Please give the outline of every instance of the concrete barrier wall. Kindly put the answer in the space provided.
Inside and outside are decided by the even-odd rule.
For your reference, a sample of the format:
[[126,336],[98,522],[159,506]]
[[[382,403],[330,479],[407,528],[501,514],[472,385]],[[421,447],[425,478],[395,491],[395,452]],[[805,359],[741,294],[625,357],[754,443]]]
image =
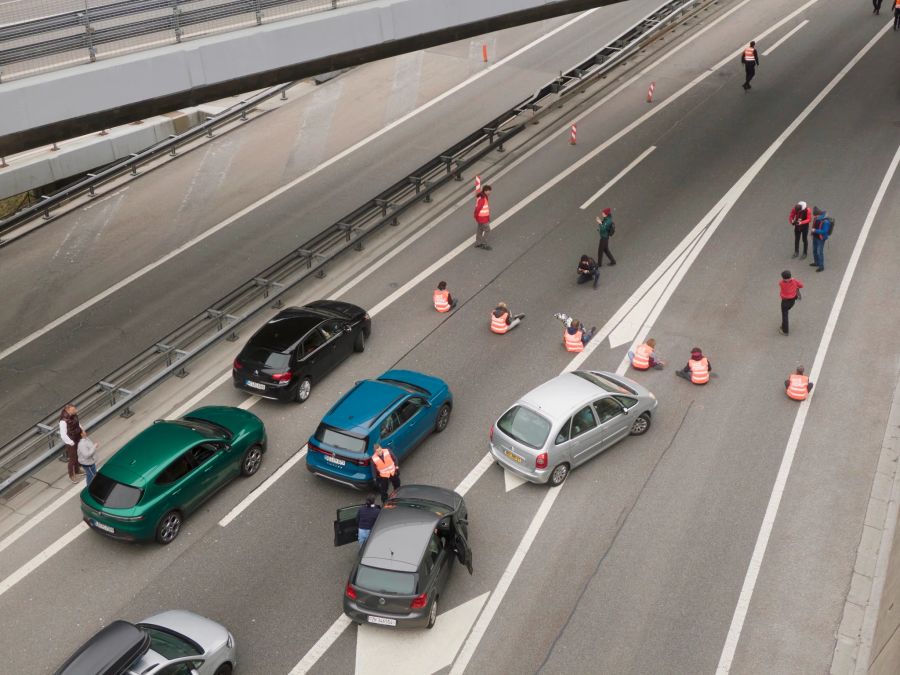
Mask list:
[[[34,132],[68,120],[85,119],[105,110],[112,115],[141,101],[154,100],[167,108],[144,111],[127,119],[107,120],[103,127],[228,95],[219,85],[234,82],[234,93],[268,86],[268,82],[246,80],[265,74],[282,82],[298,78],[297,64],[342,66],[333,57],[352,52],[356,63],[391,55],[390,47],[402,44],[404,52],[422,47],[410,42],[423,34],[432,34],[444,42],[496,29],[498,17],[517,16],[520,23],[619,1],[611,0],[380,0],[359,5],[228,33],[178,45],[171,45],[0,84],[0,155],[14,153],[54,137]],[[201,100],[176,96],[182,92],[202,92],[209,95]],[[97,124],[80,126],[77,134],[101,128]],[[23,145],[25,137],[35,141],[31,146]],[[323,66],[321,73],[336,68]]]
[[869,675],[897,675],[900,671],[900,526],[895,530],[893,546],[880,605],[878,618],[870,656],[871,662],[868,671]]

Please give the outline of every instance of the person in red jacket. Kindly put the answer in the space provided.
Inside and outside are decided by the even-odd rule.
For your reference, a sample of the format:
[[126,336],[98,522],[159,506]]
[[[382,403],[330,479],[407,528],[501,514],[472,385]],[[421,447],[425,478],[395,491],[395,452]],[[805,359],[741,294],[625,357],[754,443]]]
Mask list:
[[487,250],[492,250],[491,246],[487,244],[487,236],[490,231],[490,210],[489,197],[492,190],[491,185],[484,185],[482,189],[477,195],[474,213],[474,217],[476,224],[476,240],[475,247]]
[[794,228],[794,253],[791,258],[797,258],[799,255],[799,246],[801,238],[803,243],[803,253],[800,259],[806,259],[808,251],[808,235],[810,223],[812,219],[812,212],[805,202],[799,201],[792,209],[789,215],[789,222]]
[[801,297],[799,291],[803,286],[802,282],[797,279],[793,279],[790,271],[784,270],[781,275],[780,288],[782,323],[779,329],[780,334],[787,336],[789,332],[788,312]]

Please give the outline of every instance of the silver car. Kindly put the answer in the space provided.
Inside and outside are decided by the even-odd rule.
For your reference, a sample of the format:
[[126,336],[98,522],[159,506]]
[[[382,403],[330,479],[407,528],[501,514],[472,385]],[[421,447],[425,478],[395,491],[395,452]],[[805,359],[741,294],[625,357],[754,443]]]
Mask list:
[[95,635],[77,651],[56,671],[56,675],[231,675],[236,664],[235,639],[225,627],[200,615],[184,610],[171,610],[153,616],[137,624],[121,620],[113,621]]
[[629,378],[602,371],[575,371],[562,374],[532,390],[501,415],[490,431],[491,454],[501,466],[529,481],[557,486],[564,482],[570,471],[629,435],[641,435],[649,429],[657,401],[653,393]]

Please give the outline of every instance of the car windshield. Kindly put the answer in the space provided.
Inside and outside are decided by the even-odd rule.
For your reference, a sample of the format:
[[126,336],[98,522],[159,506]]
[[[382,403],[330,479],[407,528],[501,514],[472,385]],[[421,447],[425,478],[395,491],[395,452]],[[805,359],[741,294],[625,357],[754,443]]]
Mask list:
[[290,354],[281,353],[263,347],[247,346],[239,358],[253,363],[260,364],[265,368],[269,368],[277,370],[284,370],[288,368],[290,363]]
[[608,392],[624,394],[635,394],[635,391],[594,372],[582,371],[575,371],[573,374],[592,383]]
[[192,417],[185,417],[180,420],[170,420],[167,422],[190,428],[207,437],[213,439],[223,439],[221,438],[231,439],[234,435],[225,427],[206,420]]
[[152,649],[167,659],[175,659],[185,657],[201,655],[203,651],[200,647],[180,635],[157,626],[152,626],[145,624],[140,624],[141,628],[149,635]]
[[102,473],[98,473],[92,481],[89,487],[89,494],[98,502],[109,508],[130,508],[135,506],[141,498],[142,491],[135,487],[120,483],[108,477]]
[[355,585],[366,590],[378,593],[388,593],[409,595],[415,593],[416,581],[416,575],[412,573],[387,570],[364,565],[360,565],[356,576]]
[[519,442],[536,449],[543,447],[549,434],[551,427],[550,421],[533,411],[522,406],[514,406],[501,417],[497,424],[498,428],[507,435]]
[[316,431],[315,438],[323,443],[346,450],[353,452],[365,452],[366,448],[366,439],[361,438],[342,433],[334,429],[323,424]]

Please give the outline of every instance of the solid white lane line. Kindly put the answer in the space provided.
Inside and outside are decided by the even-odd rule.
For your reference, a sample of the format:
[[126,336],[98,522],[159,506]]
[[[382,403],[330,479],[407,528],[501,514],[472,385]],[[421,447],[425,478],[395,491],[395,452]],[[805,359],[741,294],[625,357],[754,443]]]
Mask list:
[[344,631],[351,624],[351,620],[345,614],[341,614],[306,654],[298,664],[291,669],[289,675],[302,675],[308,672],[315,664],[328,650]]
[[226,527],[273,485],[295,465],[306,456],[307,450],[307,445],[304,445],[301,449],[292,456],[240,502],[220,520],[218,524],[222,527]]
[[[720,658],[717,668],[718,675],[724,675],[730,672],[737,646],[739,642],[765,554],[771,535],[811,402],[812,397],[800,403],[763,519]],[[811,380],[817,382],[840,314],[851,282],[877,212],[900,163],[900,147],[898,147],[867,215],[847,266],[826,323],[810,375]],[[887,23],[857,57],[865,54],[891,26]],[[851,64],[860,59],[856,57]]]
[[761,55],[768,56],[783,43],[786,41],[807,24],[810,22],[806,19],[778,40]]
[[651,146],[630,163],[618,174],[611,180],[596,192],[579,207],[584,210],[613,186],[644,159],[656,149],[656,146]]
[[76,485],[64,491],[59,497],[5,538],[0,543],[0,553],[45,519],[70,499],[80,493],[84,485]]
[[81,522],[46,548],[20,567],[13,573],[0,582],[0,597],[6,592],[52,557],[72,541],[89,529],[85,523]]
[[595,8],[584,12],[470,77],[325,161],[297,178],[271,192],[197,236],[191,239],[155,261],[134,272],[97,295],[81,304],[0,352],[0,361],[86,310],[109,297],[134,281],[142,277],[262,206],[275,199],[315,175],[419,114],[454,94],[541,43],[595,12]]

